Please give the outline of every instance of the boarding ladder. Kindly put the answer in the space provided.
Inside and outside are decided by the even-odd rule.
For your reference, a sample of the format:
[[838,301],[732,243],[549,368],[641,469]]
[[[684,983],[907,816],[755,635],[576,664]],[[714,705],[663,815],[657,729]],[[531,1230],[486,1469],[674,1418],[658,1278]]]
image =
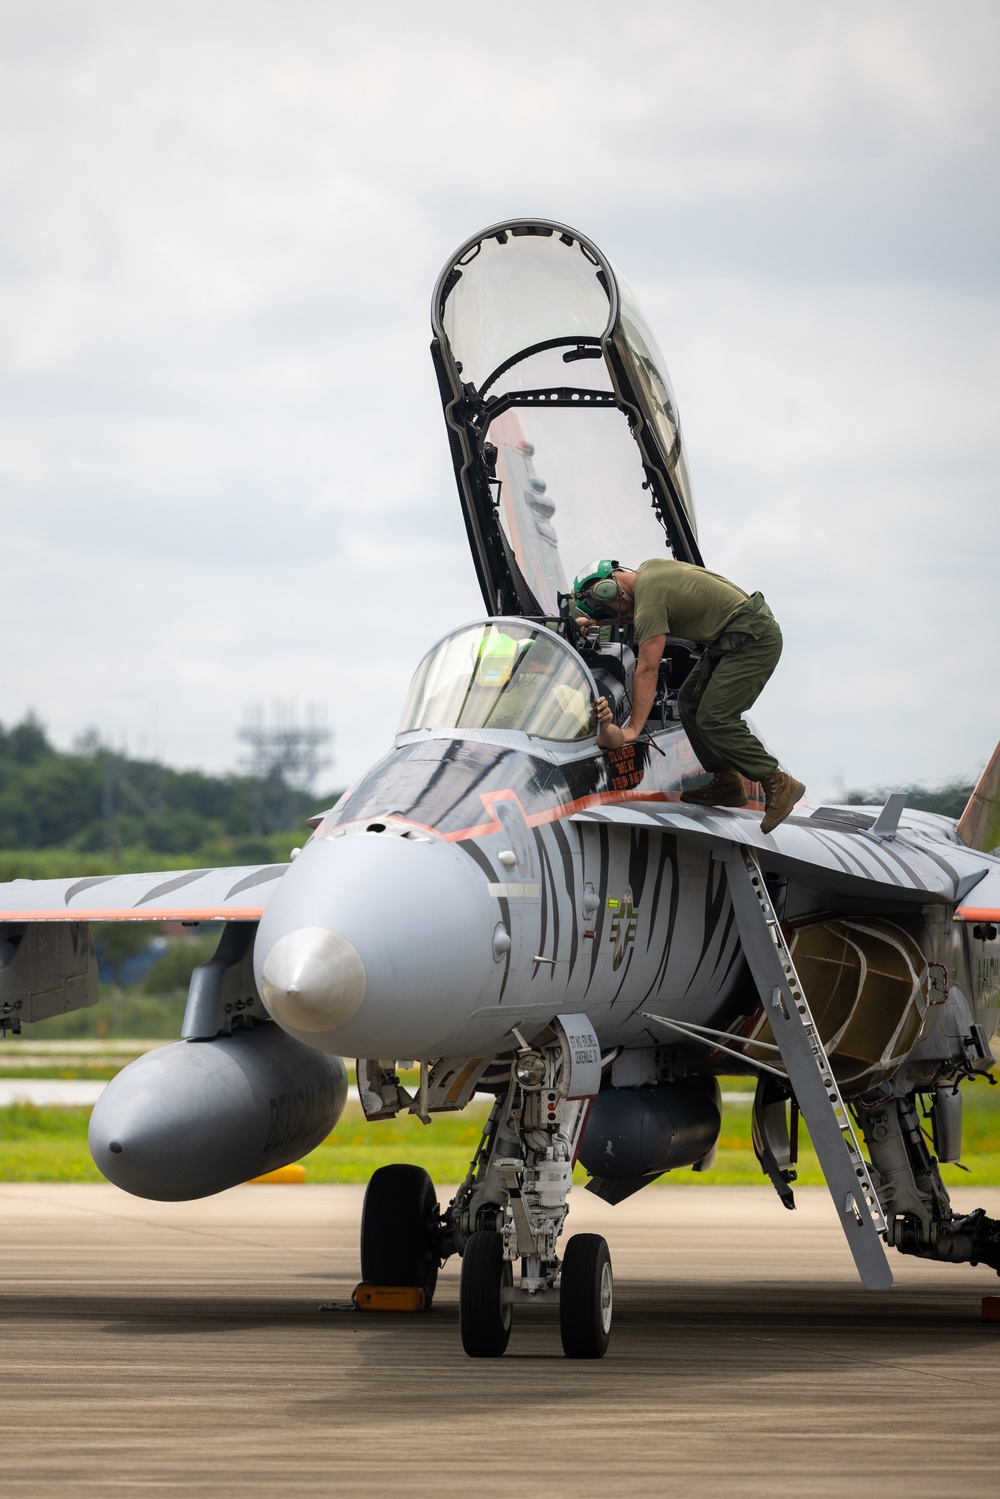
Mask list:
[[884,1216],[843,1100],[767,888],[755,850],[745,844],[732,847],[726,861],[731,898],[743,948],[799,1108],[808,1130],[862,1282],[869,1290],[890,1287],[893,1280],[882,1242],[887,1231]]

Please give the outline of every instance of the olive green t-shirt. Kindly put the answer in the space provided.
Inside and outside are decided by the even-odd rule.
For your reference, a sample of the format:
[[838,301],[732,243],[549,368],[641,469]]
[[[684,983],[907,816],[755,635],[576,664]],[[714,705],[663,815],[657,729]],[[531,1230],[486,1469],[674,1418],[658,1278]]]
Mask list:
[[728,623],[747,602],[749,595],[726,579],[699,566],[668,559],[651,559],[641,564],[636,573],[634,583],[634,622],[637,644],[657,635],[670,635],[706,644],[719,638]]

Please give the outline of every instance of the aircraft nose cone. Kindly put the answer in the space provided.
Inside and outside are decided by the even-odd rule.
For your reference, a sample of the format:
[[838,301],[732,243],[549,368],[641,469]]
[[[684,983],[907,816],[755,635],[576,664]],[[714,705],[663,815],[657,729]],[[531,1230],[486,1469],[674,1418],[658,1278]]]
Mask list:
[[363,961],[353,944],[340,933],[321,927],[304,927],[291,931],[277,940],[264,961],[261,977],[265,1003],[276,1020],[296,1031],[316,1033],[341,1027],[355,1015],[364,998],[367,980]]

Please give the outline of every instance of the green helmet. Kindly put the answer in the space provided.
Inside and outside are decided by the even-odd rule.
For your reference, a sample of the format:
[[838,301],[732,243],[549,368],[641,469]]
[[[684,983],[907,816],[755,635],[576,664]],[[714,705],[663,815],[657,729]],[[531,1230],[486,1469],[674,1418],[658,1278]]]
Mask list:
[[589,565],[575,578],[572,591],[574,605],[584,614],[593,619],[610,616],[612,612],[600,606],[619,598],[620,590],[612,575],[621,565],[616,559],[603,559]]

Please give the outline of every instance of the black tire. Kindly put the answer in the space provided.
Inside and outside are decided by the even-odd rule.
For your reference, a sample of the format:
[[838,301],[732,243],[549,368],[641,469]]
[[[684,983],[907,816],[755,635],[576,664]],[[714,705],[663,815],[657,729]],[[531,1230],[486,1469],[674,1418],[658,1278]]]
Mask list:
[[604,1238],[595,1234],[577,1234],[569,1239],[562,1264],[560,1288],[560,1329],[564,1353],[568,1358],[595,1359],[603,1357],[609,1344],[613,1307],[613,1282],[609,1250]]
[[432,1180],[424,1169],[413,1165],[396,1164],[378,1169],[370,1179],[364,1201],[361,1224],[361,1267],[363,1280],[377,1285],[422,1286],[425,1293],[425,1309],[430,1306],[436,1286],[439,1266],[439,1208]]
[[512,1262],[504,1259],[502,1235],[496,1231],[480,1230],[473,1233],[467,1241],[462,1260],[460,1287],[460,1323],[463,1348],[470,1357],[501,1357],[507,1348],[512,1322],[512,1304],[502,1294],[513,1287]]

